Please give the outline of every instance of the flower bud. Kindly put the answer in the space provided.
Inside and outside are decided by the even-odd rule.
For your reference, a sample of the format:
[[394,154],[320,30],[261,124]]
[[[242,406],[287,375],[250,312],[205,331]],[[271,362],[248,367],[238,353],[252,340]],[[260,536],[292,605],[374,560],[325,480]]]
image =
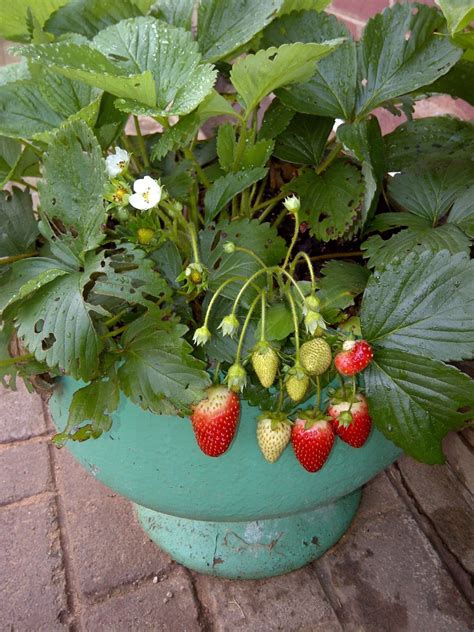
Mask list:
[[193,336],[193,340],[196,345],[201,346],[205,345],[211,338],[211,334],[207,326],[203,326],[197,329],[196,329]]
[[228,371],[226,380],[228,388],[234,392],[238,392],[242,391],[246,384],[247,374],[246,370],[241,365],[236,363],[231,366]]
[[303,308],[303,312],[305,316],[307,314],[310,312],[318,312],[318,310],[320,306],[320,299],[316,296],[313,294],[309,295],[311,296],[306,297]]
[[233,313],[224,317],[221,322],[218,328],[222,330],[222,335],[227,336],[234,337],[237,332],[239,328],[239,321]]
[[149,228],[139,228],[137,232],[137,236],[138,242],[142,245],[148,245],[153,239],[155,235],[155,231]]
[[235,252],[235,244],[232,242],[228,241],[224,243],[223,248],[224,252],[228,254],[231,254]]
[[284,203],[283,203],[285,207],[289,212],[294,214],[298,212],[300,209],[300,201],[299,197],[293,195],[285,198]]

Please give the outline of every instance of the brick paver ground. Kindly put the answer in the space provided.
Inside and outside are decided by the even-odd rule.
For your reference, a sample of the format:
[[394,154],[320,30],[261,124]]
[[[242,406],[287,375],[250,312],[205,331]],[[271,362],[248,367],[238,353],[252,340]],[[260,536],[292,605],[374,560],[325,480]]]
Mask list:
[[295,631],[404,632],[468,632],[474,622],[471,607],[474,599],[470,577],[474,569],[474,535],[472,434],[449,436],[446,446],[454,464],[429,468],[406,458],[372,481],[365,489],[362,506],[349,532],[321,560],[289,575],[262,581],[231,581],[199,575],[176,564],[148,540],[136,521],[130,503],[96,481],[78,465],[66,450],[59,451],[49,443],[52,430],[40,398],[20,386],[16,393],[0,389],[0,632],[72,630],[79,632],[123,632],[153,630],[171,632]]
[[[289,632],[462,632],[474,629],[472,575],[474,571],[474,469],[473,465],[474,429],[446,439],[447,465],[429,468],[404,458],[366,486],[361,509],[346,536],[319,561],[288,575],[264,581],[231,581],[198,575],[175,563],[148,540],[135,520],[130,504],[86,474],[65,451],[57,451],[48,443],[52,432],[40,399],[20,386],[18,392],[0,391],[0,632],[50,632],[61,629],[82,632],[129,632],[147,630],[178,632],[284,631]],[[396,0],[334,0],[329,10],[345,21],[353,34],[358,38],[368,17]],[[461,100],[438,96],[417,104],[415,116],[422,117],[446,113],[472,119],[474,108]],[[378,113],[385,133],[400,124],[401,120],[384,111]],[[0,49],[0,65],[11,61],[3,45]]]

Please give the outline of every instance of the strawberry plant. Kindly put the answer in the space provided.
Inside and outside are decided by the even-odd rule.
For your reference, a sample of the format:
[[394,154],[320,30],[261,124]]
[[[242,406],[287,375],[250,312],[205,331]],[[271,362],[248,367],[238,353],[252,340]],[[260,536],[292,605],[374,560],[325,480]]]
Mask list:
[[[325,12],[326,0],[131,0],[102,3],[95,0],[34,0],[1,4],[0,34],[16,43],[14,51],[22,61],[0,69],[0,247],[1,379],[12,388],[18,376],[32,388],[48,389],[64,374],[80,381],[71,403],[67,427],[55,437],[55,443],[96,438],[110,429],[121,395],[152,413],[190,417],[199,447],[209,456],[220,456],[238,436],[240,398],[262,409],[255,438],[268,462],[276,461],[290,440],[301,464],[311,472],[322,468],[338,435],[353,447],[362,446],[373,425],[409,454],[428,463],[443,462],[442,437],[468,422],[474,403],[473,381],[452,363],[474,356],[474,267],[470,257],[474,226],[473,124],[447,116],[413,119],[414,103],[427,95],[444,93],[473,102],[474,43],[469,3],[439,0],[439,9],[405,1],[370,19],[358,43],[335,17]],[[392,132],[383,136],[375,112],[383,108],[407,118]]]

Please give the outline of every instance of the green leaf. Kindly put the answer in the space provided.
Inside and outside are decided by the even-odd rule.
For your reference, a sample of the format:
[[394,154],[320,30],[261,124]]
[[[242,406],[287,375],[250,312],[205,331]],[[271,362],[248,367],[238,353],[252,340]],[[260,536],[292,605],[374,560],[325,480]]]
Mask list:
[[314,42],[320,43],[342,37],[347,40],[329,56],[318,63],[314,71],[305,83],[300,84],[297,89],[283,88],[277,92],[278,97],[288,106],[300,112],[334,118],[351,119],[355,105],[357,70],[356,45],[353,41],[346,27],[333,16],[313,11],[308,11],[284,16],[271,24],[264,32],[264,45],[278,46],[287,43],[303,42],[308,43]]
[[211,222],[228,203],[237,195],[256,182],[262,179],[266,176],[268,170],[263,168],[254,168],[228,174],[215,181],[207,191],[205,197],[205,206],[206,212],[205,216],[206,222]]
[[473,240],[474,238],[474,185],[472,185],[456,198],[448,217],[447,221],[456,225]]
[[453,35],[467,27],[474,19],[474,9],[471,0],[437,0],[437,2],[444,14],[451,34]]
[[370,224],[370,232],[384,232],[393,228],[406,227],[416,229],[425,229],[430,227],[429,222],[424,218],[413,214],[409,212],[391,212],[387,213],[379,213]]
[[[27,47],[23,47],[18,51],[33,61],[40,63],[72,80],[81,81],[91,86],[99,88],[116,96],[126,98],[131,98],[154,109],[156,103],[156,89],[152,72],[148,70],[136,73],[130,72],[125,64],[121,64],[87,44],[79,44],[72,42],[61,42]],[[136,31],[137,36],[145,44],[145,36]],[[107,33],[108,29],[103,32]]]
[[166,241],[160,248],[151,254],[152,259],[156,262],[160,272],[168,281],[172,285],[176,285],[176,279],[182,270],[182,262],[180,253],[176,245],[170,241]]
[[[474,85],[472,81],[472,77],[474,73],[474,59],[470,60],[461,59],[444,75],[428,86],[425,86],[417,90],[417,94],[432,93],[437,93],[448,94],[456,98],[461,98],[474,106]],[[474,40],[471,46],[474,49]]]
[[445,74],[457,62],[462,52],[452,44],[447,37],[440,36],[439,32],[443,24],[443,18],[435,9],[422,5],[417,5],[417,11],[413,12],[413,7],[410,3],[398,4],[371,18],[366,25],[359,47],[359,56],[357,112],[358,117],[362,117],[385,102],[429,84]]
[[428,220],[434,226],[449,210],[457,197],[463,194],[470,186],[474,179],[474,162],[453,160],[440,162],[425,162],[418,165],[413,165],[407,170],[390,179],[388,190],[390,197],[398,206]]
[[39,233],[38,229],[38,225],[33,213],[31,196],[25,191],[15,188],[10,196],[5,192],[0,192],[0,257],[5,257],[28,252],[32,247]]
[[309,224],[310,231],[319,240],[326,242],[340,237],[351,230],[360,213],[363,201],[364,189],[361,172],[354,165],[342,160],[336,160],[324,172],[319,175],[312,171],[303,174],[288,184],[286,189],[299,195],[301,199],[301,219]]
[[281,160],[298,164],[313,165],[317,165],[321,160],[327,140],[332,129],[334,121],[332,118],[318,117],[302,114],[296,114],[283,132],[278,136],[274,151],[275,156]]
[[295,112],[284,106],[279,100],[275,98],[266,111],[258,135],[259,139],[274,139],[282,133],[287,128],[295,114]]
[[158,11],[158,16],[170,24],[181,27],[190,31],[192,26],[192,16],[195,3],[196,4],[195,0],[158,0],[153,6],[153,12]]
[[23,80],[27,80],[31,78],[31,77],[27,62],[24,58],[18,62],[13,63],[0,67],[0,86],[5,84]]
[[216,146],[219,163],[223,170],[228,172],[232,171],[233,164],[236,145],[236,135],[235,126],[229,123],[225,123],[219,126],[217,137],[217,144]]
[[376,272],[370,280],[364,294],[361,312],[362,334],[367,340],[387,348],[410,352],[445,361],[458,360],[472,357],[474,353],[474,263],[464,254],[452,255],[445,250],[433,255],[430,251],[411,255],[391,264],[381,273]]
[[243,169],[251,169],[257,167],[264,167],[267,163],[272,154],[274,147],[274,140],[261,139],[253,143],[249,141],[246,145],[241,161]]
[[38,183],[41,201],[41,215],[42,223],[50,224],[54,219],[59,219],[67,232],[60,236],[77,255],[93,249],[101,243],[104,237],[102,226],[106,219],[103,192],[107,181],[104,162],[101,149],[94,135],[83,121],[68,124],[59,130],[44,159],[44,175],[47,182]]
[[421,228],[408,228],[397,233],[387,240],[383,240],[380,235],[374,235],[361,245],[365,257],[369,259],[368,267],[382,268],[392,262],[413,252],[426,252],[436,253],[443,250],[447,250],[453,254],[462,252],[467,254],[470,249],[470,241],[460,228],[451,223],[436,227],[430,225],[425,221],[425,226]]
[[[109,58],[114,59],[117,66],[125,73],[151,72],[154,78],[156,93],[156,103],[143,102],[147,106],[152,105],[158,116],[182,115],[191,112],[211,91],[215,81],[216,73],[209,64],[201,64],[201,55],[190,33],[150,17],[142,17],[123,21],[100,32],[93,40],[94,47]],[[133,92],[127,97],[131,100],[135,98]],[[123,101],[119,103],[122,109],[127,102]]]
[[376,349],[373,361],[364,373],[364,379],[371,417],[377,428],[388,438],[414,458],[427,463],[442,463],[444,459],[441,444],[442,439],[449,431],[459,429],[463,424],[463,416],[457,412],[462,406],[474,406],[474,394],[473,382],[468,376],[455,368],[433,359],[421,357],[414,349],[414,354],[392,349]]
[[52,13],[61,6],[66,4],[67,0],[16,0],[13,2],[4,2],[0,3],[0,36],[5,39],[17,41],[28,41],[29,37],[29,10],[32,14],[41,27]]
[[100,91],[57,75],[32,63],[31,68],[32,79],[8,84],[0,87],[0,131],[6,135],[16,138],[31,138],[48,143],[51,139],[51,133],[67,120],[84,119],[89,125],[93,126],[97,118],[100,104]]
[[3,187],[10,178],[10,175],[21,154],[22,148],[21,143],[13,139],[0,136],[0,187]]
[[474,125],[466,121],[462,121],[453,117],[443,116],[418,119],[404,123],[384,137],[385,151],[388,171],[398,171],[422,164],[428,159],[432,161],[451,159],[470,159],[474,152]]
[[350,151],[361,164],[365,185],[364,202],[361,219],[362,227],[372,217],[376,210],[385,172],[385,161],[383,140],[380,126],[376,117],[372,117],[357,123],[347,124],[339,126],[337,130],[337,137],[342,143],[345,149]]
[[[200,249],[202,261],[210,272],[209,288],[213,293],[226,279],[239,276],[240,282],[230,283],[222,290],[222,296],[230,299],[234,299],[241,285],[254,273],[262,267],[249,253],[237,251],[231,254],[224,253],[223,246],[227,240],[237,245],[244,247],[262,259],[267,266],[275,265],[281,262],[287,250],[284,240],[278,236],[276,228],[267,223],[260,223],[256,220],[239,219],[231,222],[223,220],[215,226],[211,225],[200,232]],[[252,297],[252,290],[249,291],[245,296]]]
[[72,0],[57,10],[48,20],[45,25],[45,30],[58,36],[70,33],[77,33],[90,39],[103,29],[122,20],[142,15],[140,9],[131,0],[120,0],[119,4],[116,0]]
[[[280,340],[284,340],[294,329],[292,313],[286,303],[277,303],[268,307],[266,311],[265,338],[267,341]],[[257,335],[260,336],[262,322],[260,318],[257,327]]]
[[328,322],[333,323],[339,320],[341,310],[345,310],[354,304],[354,299],[363,292],[366,286],[370,275],[368,270],[365,267],[355,263],[344,261],[332,260],[324,264],[321,270],[321,276],[319,280],[319,288],[318,296],[321,301],[320,311],[323,316]]
[[43,286],[49,283],[58,277],[67,274],[69,270],[62,265],[59,261],[44,257],[34,257],[14,262],[10,267],[0,278],[0,314],[11,304],[28,296]]
[[327,55],[342,43],[342,39],[338,39],[319,44],[305,44],[301,43],[285,44],[277,48],[273,47],[259,51],[253,55],[249,55],[235,63],[231,72],[231,79],[232,83],[243,100],[248,111],[252,110],[267,95],[281,87],[296,83],[307,81],[314,73],[316,62]]
[[120,395],[117,380],[107,377],[105,378],[97,379],[74,392],[69,409],[67,424],[61,434],[65,434],[70,438],[74,438],[74,435],[80,425],[84,422],[91,422],[91,429],[94,437],[96,438],[111,428],[112,424],[111,414],[117,409],[119,403]]
[[101,268],[101,273],[95,282],[93,290],[94,294],[118,298],[130,304],[137,304],[146,307],[151,311],[157,309],[156,302],[150,299],[158,299],[168,294],[168,284],[154,269],[153,261],[149,259],[144,251],[129,244],[124,244],[117,247],[110,255],[104,259],[104,264]]
[[284,0],[281,8],[279,11],[279,15],[282,15],[290,13],[294,11],[301,11],[305,10],[322,11],[331,3],[331,0]]
[[159,414],[187,414],[192,404],[203,398],[205,388],[211,384],[203,363],[192,356],[193,348],[182,338],[188,329],[182,325],[175,325],[167,330],[160,328],[156,320],[145,316],[134,321],[122,338],[124,349],[122,356],[124,361],[118,371],[121,388],[129,399],[143,408]]
[[103,345],[94,327],[90,314],[90,307],[84,299],[84,289],[94,268],[94,261],[87,271],[68,274],[56,278],[39,289],[16,308],[16,325],[18,329],[18,335],[30,352],[34,353],[37,361],[45,361],[51,368],[58,368],[78,379],[90,380],[98,369],[98,357]]
[[271,21],[282,4],[282,0],[260,0],[256,2],[252,0],[240,0],[225,3],[220,0],[201,0],[198,15],[198,40],[200,49],[207,60],[216,61],[228,56],[248,42]]

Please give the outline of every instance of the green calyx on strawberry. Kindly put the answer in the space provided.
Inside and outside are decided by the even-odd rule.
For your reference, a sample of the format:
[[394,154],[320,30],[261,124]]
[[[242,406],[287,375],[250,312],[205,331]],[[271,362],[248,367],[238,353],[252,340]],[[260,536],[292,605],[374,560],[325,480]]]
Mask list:
[[371,347],[367,341],[363,340],[346,340],[343,344],[343,350],[336,355],[334,361],[335,366],[339,373],[348,376],[354,375],[364,370],[369,365],[373,358],[373,352]]
[[331,400],[328,409],[328,413],[332,419],[331,423],[336,434],[345,442],[355,448],[359,448],[363,446],[367,440],[371,430],[372,424],[366,399],[362,394],[358,393],[354,397],[350,396],[346,397],[339,391]]
[[301,364],[309,375],[318,376],[326,372],[330,366],[332,361],[332,355],[330,346],[322,337],[316,337],[306,342],[301,346],[300,355]]
[[275,350],[265,341],[260,341],[254,348],[251,358],[252,365],[257,376],[262,385],[266,388],[268,388],[272,386],[275,380],[279,364],[279,358]]
[[229,447],[236,433],[240,412],[240,404],[238,396],[224,386],[218,385],[209,388],[206,393],[206,397],[194,406],[191,420],[196,440],[200,448],[206,455],[214,457],[222,455]]
[[283,452],[289,442],[291,434],[291,423],[287,417],[282,413],[264,413],[259,416],[256,433],[258,445],[265,459],[270,463],[276,462]]
[[333,447],[335,438],[334,431],[329,420],[330,418],[324,415],[319,411],[315,413],[312,411],[298,411],[291,433],[291,439],[292,445],[296,458],[306,470],[313,473],[321,469],[327,460]]
[[299,362],[296,362],[294,366],[287,371],[285,382],[285,386],[289,397],[295,402],[299,402],[305,395],[309,385],[309,378],[302,366]]

